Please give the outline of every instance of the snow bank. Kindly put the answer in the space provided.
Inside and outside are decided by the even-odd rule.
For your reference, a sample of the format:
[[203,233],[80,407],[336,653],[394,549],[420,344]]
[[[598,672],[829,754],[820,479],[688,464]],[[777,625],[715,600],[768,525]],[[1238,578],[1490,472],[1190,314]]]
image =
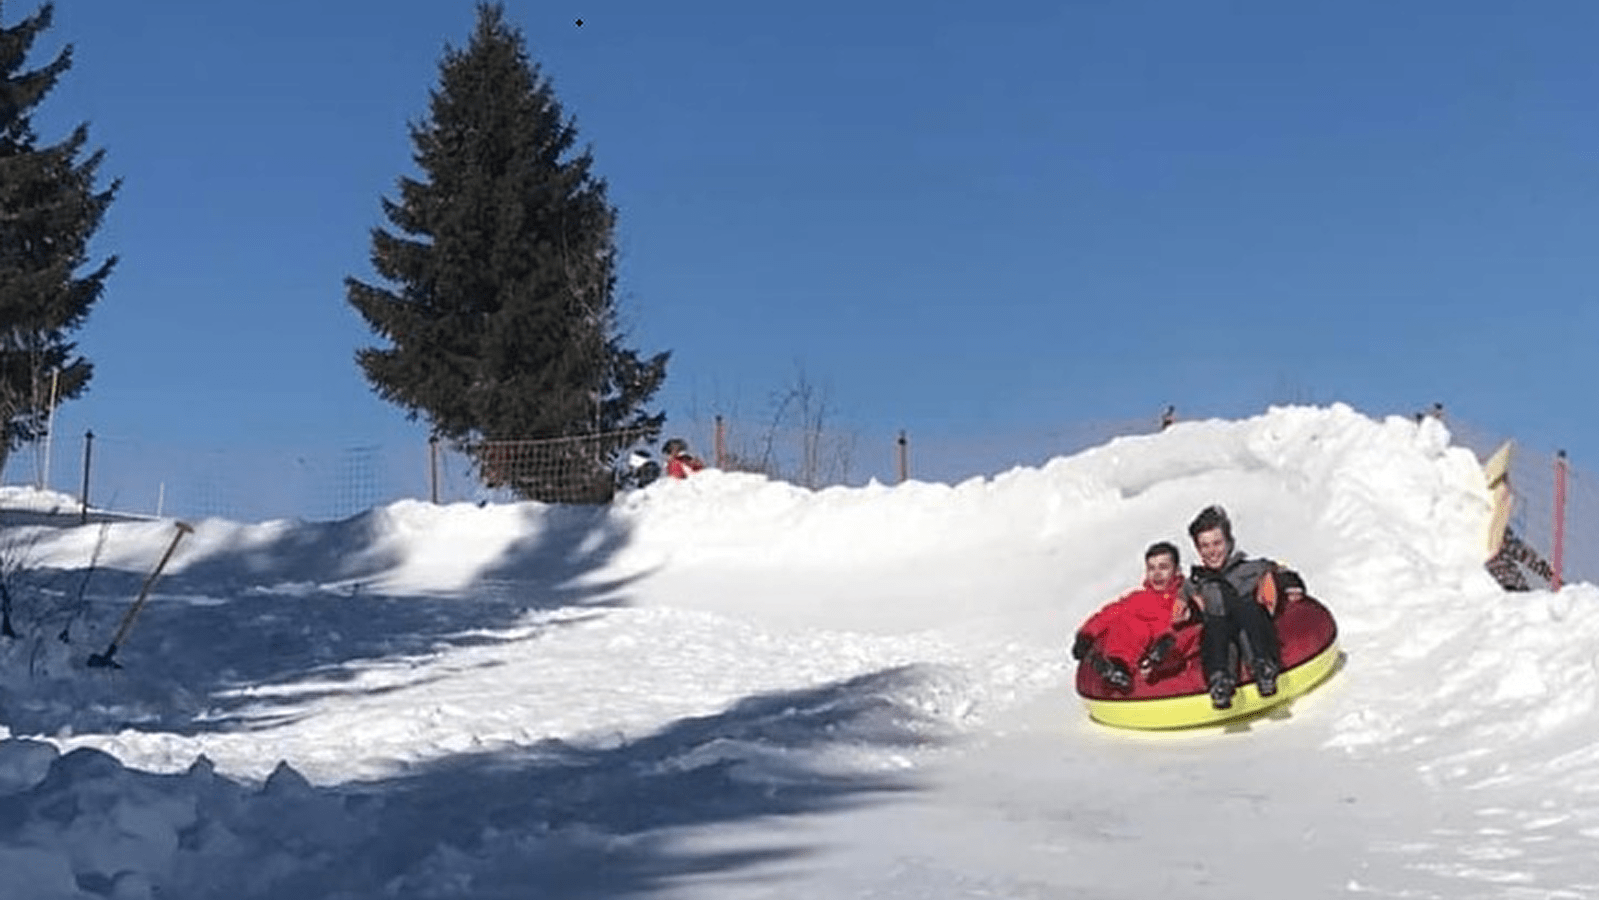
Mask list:
[[[123,650],[124,671],[85,670],[83,654],[101,648],[174,528],[162,520],[74,524],[48,518],[60,501],[7,488],[0,503],[36,514],[5,531],[17,586],[73,628],[71,645],[55,639],[56,620],[10,644],[0,661],[0,709],[19,738],[0,742],[0,896],[501,896],[534,882],[570,895],[610,896],[647,889],[639,872],[661,868],[660,843],[683,829],[848,806],[849,798],[905,790],[910,772],[1004,728],[1062,728],[1070,687],[1066,640],[1081,618],[1137,581],[1143,547],[1162,538],[1188,547],[1184,527],[1198,508],[1219,501],[1230,509],[1242,550],[1291,563],[1339,619],[1347,663],[1335,679],[1298,706],[1293,732],[1321,752],[1397,765],[1438,785],[1599,790],[1599,755],[1585,738],[1599,719],[1599,619],[1593,586],[1506,596],[1481,566],[1489,502],[1476,461],[1437,421],[1376,420],[1339,407],[1278,409],[1242,422],[1192,422],[979,480],[809,491],[751,475],[710,472],[629,494],[603,510],[401,502],[335,524],[198,522]],[[1555,809],[1525,827],[1581,818]],[[1042,720],[1021,712],[1056,697]]]

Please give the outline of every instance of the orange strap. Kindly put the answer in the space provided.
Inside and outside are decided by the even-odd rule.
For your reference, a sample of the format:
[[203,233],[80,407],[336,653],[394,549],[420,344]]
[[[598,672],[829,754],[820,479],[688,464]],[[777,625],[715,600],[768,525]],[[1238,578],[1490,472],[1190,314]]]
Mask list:
[[1278,602],[1278,598],[1275,574],[1275,570],[1262,574],[1257,587],[1257,600],[1270,612],[1275,614]]

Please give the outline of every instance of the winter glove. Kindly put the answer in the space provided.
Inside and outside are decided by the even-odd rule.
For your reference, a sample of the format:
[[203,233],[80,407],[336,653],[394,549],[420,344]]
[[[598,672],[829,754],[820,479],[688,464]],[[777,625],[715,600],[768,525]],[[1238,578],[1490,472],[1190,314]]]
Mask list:
[[1156,668],[1162,664],[1175,646],[1176,642],[1175,635],[1168,633],[1158,638],[1147,650],[1139,662],[1140,669],[1147,671]]
[[1095,640],[1089,635],[1080,631],[1076,636],[1071,652],[1072,658],[1078,661],[1083,659],[1091,648]]
[[1279,595],[1283,599],[1288,599],[1288,592],[1297,590],[1302,597],[1306,587],[1302,577],[1296,572],[1290,569],[1285,568],[1277,570],[1274,574]]
[[1131,674],[1120,660],[1110,659],[1096,653],[1090,657],[1091,664],[1095,670],[1106,683],[1119,690],[1129,690],[1132,685]]

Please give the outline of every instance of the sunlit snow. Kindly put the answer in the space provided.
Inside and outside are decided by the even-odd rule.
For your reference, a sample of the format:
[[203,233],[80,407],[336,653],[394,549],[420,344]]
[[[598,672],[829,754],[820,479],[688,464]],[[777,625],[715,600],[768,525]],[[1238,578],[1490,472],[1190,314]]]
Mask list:
[[[398,502],[337,523],[198,521],[115,654],[123,669],[90,668],[175,531],[169,520],[79,522],[72,498],[6,487],[1,553],[19,635],[0,646],[0,897],[940,898],[1599,897],[1599,593],[1590,585],[1506,595],[1482,567],[1489,503],[1478,462],[1437,420],[1378,419],[1336,407],[1276,409],[1246,421],[1191,422],[981,480],[809,491],[755,476],[710,471],[629,494],[604,509]],[[1092,724],[1072,690],[1071,633],[1086,616],[1139,580],[1143,547],[1162,538],[1190,548],[1183,528],[1198,508],[1218,501],[1230,509],[1241,550],[1290,562],[1337,617],[1346,661],[1331,681],[1272,716],[1229,727],[1150,735]]]

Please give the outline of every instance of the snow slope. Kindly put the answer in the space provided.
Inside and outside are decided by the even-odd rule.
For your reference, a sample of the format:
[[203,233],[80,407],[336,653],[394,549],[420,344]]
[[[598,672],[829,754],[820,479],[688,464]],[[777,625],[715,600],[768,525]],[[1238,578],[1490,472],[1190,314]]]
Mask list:
[[[1129,897],[1351,897],[1599,897],[1595,686],[1599,599],[1591,586],[1504,595],[1481,567],[1488,503],[1476,462],[1437,421],[1374,420],[1339,406],[1276,409],[1244,422],[1191,422],[983,480],[809,491],[751,476],[711,472],[628,495],[606,509],[396,503],[337,524],[196,522],[117,656],[123,670],[87,669],[175,530],[169,521],[90,522],[44,513],[71,500],[5,488],[1,553],[23,636],[3,645],[0,762],[0,897]],[[1215,501],[1231,510],[1242,550],[1290,561],[1338,617],[1347,664],[1329,683],[1274,717],[1230,728],[1159,736],[1112,731],[1088,722],[1071,691],[1068,639],[1081,619],[1136,581],[1147,543],[1177,541],[1193,512]]]

